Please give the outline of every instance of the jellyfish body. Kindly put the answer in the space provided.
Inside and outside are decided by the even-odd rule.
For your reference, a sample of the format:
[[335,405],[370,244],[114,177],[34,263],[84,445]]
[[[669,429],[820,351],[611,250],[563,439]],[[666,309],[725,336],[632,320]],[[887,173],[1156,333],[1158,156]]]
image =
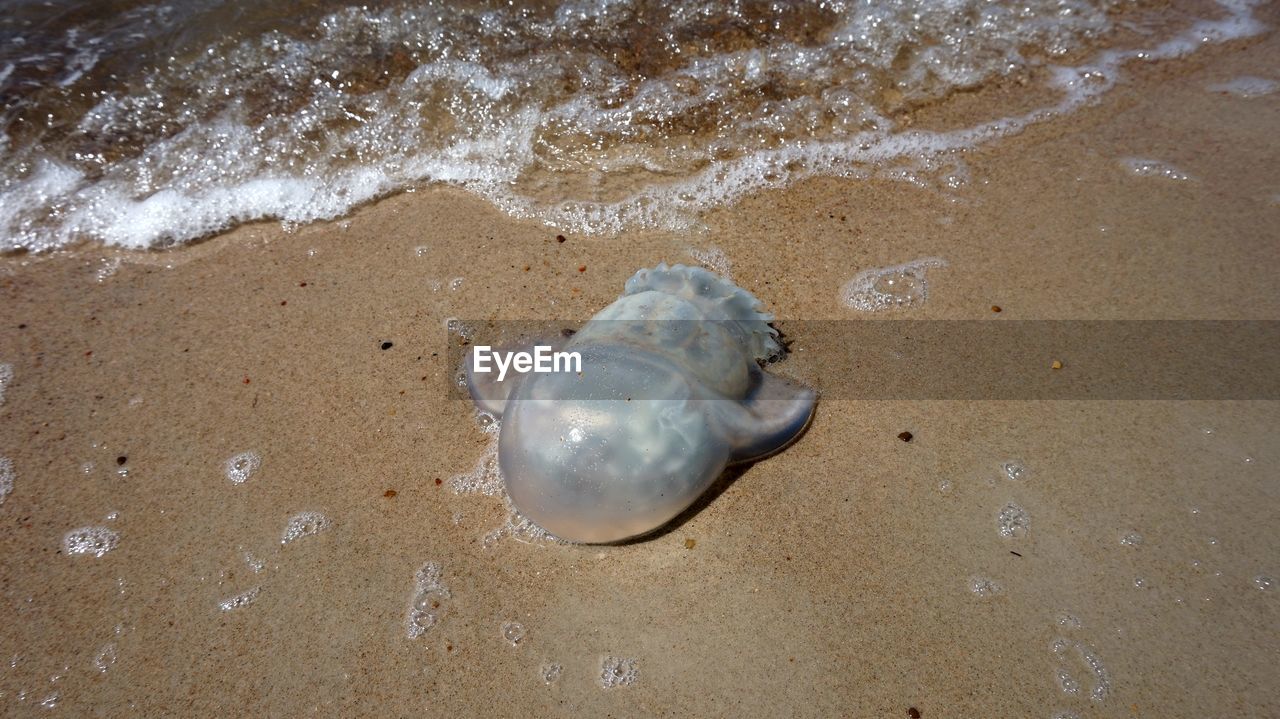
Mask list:
[[700,268],[661,265],[640,271],[627,281],[624,293],[556,349],[580,355],[581,371],[521,375],[497,382],[468,365],[468,386],[479,407],[502,418],[499,439],[499,464],[511,502],[529,519],[563,540],[591,543],[617,542],[654,531],[688,508],[730,464],[756,460],[782,449],[806,429],[817,399],[813,389],[766,373],[759,364],[783,353],[769,315],[760,311],[758,299],[726,279]]

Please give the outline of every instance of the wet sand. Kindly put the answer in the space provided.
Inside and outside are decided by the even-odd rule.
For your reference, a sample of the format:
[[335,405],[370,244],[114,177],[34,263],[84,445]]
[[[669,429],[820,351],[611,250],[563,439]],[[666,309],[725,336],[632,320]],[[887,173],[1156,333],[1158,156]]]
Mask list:
[[[1279,576],[1280,407],[1268,402],[921,402],[824,399],[806,436],[784,452],[737,473],[698,511],[651,540],[610,548],[483,541],[507,516],[499,498],[454,493],[448,479],[471,469],[487,443],[467,403],[445,398],[444,319],[583,319],[613,300],[634,270],[716,247],[730,259],[732,276],[783,319],[865,319],[839,303],[839,288],[860,270],[936,255],[950,264],[931,271],[929,301],[876,319],[1279,318],[1280,94],[1244,99],[1206,89],[1245,74],[1275,77],[1280,41],[1275,35],[1205,50],[1188,60],[1128,69],[1127,81],[1092,107],[965,155],[974,181],[952,193],[885,180],[816,179],[709,213],[706,234],[639,233],[556,242],[556,230],[511,219],[463,192],[434,186],[380,201],[343,220],[286,232],[273,223],[244,227],[190,248],[137,255],[90,248],[44,257],[7,257],[0,268],[0,361],[14,365],[0,413],[0,454],[14,461],[15,488],[0,507],[4,714],[36,713],[49,697],[63,715],[637,715],[992,716],[1275,716],[1280,710],[1276,646],[1280,589],[1260,590],[1254,578]],[[417,569],[437,561],[448,589],[436,626],[411,641],[404,629]],[[62,555],[62,535],[87,524],[117,530],[120,546],[99,558]],[[799,378],[821,373],[821,338],[796,337],[782,371]],[[600,687],[603,656],[635,659],[640,676],[632,686]],[[333,523],[317,535],[281,545],[288,518],[312,509]],[[1187,181],[1135,176],[1121,162],[1133,157],[1160,159],[1193,176]],[[260,454],[262,466],[240,486],[224,476],[224,461],[247,449]],[[996,515],[1011,502],[1031,517],[1024,537],[1000,537]],[[257,586],[257,601],[228,612],[219,603]],[[527,632],[514,648],[500,630],[514,620]],[[1028,468],[1020,481],[999,476],[1010,458]],[[1000,586],[987,597],[970,590],[975,577]],[[553,663],[564,671],[548,686],[539,671]],[[1080,688],[1064,692],[1060,669]]]

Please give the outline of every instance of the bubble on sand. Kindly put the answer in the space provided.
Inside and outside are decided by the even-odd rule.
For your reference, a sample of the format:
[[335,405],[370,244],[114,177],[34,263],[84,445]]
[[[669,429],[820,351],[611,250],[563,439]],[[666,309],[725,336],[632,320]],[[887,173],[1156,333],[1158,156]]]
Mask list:
[[1079,694],[1080,690],[1080,684],[1066,669],[1059,669],[1056,674],[1059,687],[1066,694],[1074,696]]
[[480,494],[488,496],[501,496],[504,492],[504,481],[499,467],[498,454],[498,434],[496,430],[490,431],[490,427],[498,428],[499,422],[490,422],[489,426],[485,427],[486,433],[491,435],[491,438],[474,466],[470,472],[455,475],[449,479],[449,484],[456,494]]
[[460,277],[457,277],[450,280],[449,285],[450,290],[455,291],[460,290],[464,282],[464,278]]
[[568,544],[565,540],[559,538],[542,528],[519,512],[509,498],[504,496],[504,502],[507,512],[503,525],[489,532],[484,538],[482,543],[485,548],[490,548],[503,538],[508,537],[520,543],[542,546],[556,544]]
[[406,635],[408,639],[417,639],[437,624],[439,617],[438,612],[446,600],[451,596],[448,588],[442,581],[443,567],[437,562],[432,561],[426,563],[415,573],[414,586],[406,619]]
[[1190,175],[1171,165],[1162,161],[1136,158],[1130,158],[1122,161],[1132,174],[1142,177],[1160,177],[1171,180],[1180,181],[1186,181],[1192,179]]
[[11,383],[14,377],[14,372],[12,364],[6,363],[0,363],[0,405],[4,405],[6,390]]
[[115,643],[111,642],[103,646],[95,655],[92,661],[93,667],[100,673],[105,673],[117,662],[117,651]]
[[687,254],[704,267],[727,278],[731,278],[731,262],[724,251],[717,247],[712,246],[706,249],[690,249]]
[[1030,473],[1025,464],[1020,460],[1012,459],[1004,461],[1001,465],[1001,473],[1007,480],[1017,481],[1028,479]]
[[325,515],[314,511],[303,511],[290,518],[282,535],[281,544],[287,544],[297,540],[317,534],[328,529],[333,524]]
[[539,675],[544,684],[549,685],[553,684],[559,679],[563,672],[562,665],[555,663],[542,665],[539,671]]
[[8,495],[12,492],[16,478],[16,474],[12,460],[6,457],[0,457],[0,504],[2,506]]
[[618,657],[609,655],[602,658],[600,666],[600,681],[602,688],[606,689],[634,685],[638,680],[639,674],[638,663],[636,659]]
[[1080,619],[1074,615],[1068,612],[1060,612],[1055,619],[1057,626],[1069,630],[1075,630],[1082,628],[1082,623]]
[[251,589],[219,602],[219,606],[220,610],[225,612],[245,607],[255,602],[261,593],[261,586],[256,586]]
[[501,634],[504,640],[511,644],[513,647],[518,646],[520,642],[525,638],[526,631],[522,624],[515,622],[506,622],[501,627]]
[[420,257],[426,256],[429,252],[430,248],[424,245],[422,246],[418,246],[414,248],[414,252],[415,256]]
[[1147,587],[1147,582],[1145,578],[1141,577],[1135,577],[1133,582],[1135,587],[1140,589]]
[[1089,696],[1092,700],[1101,702],[1108,696],[1111,690],[1111,682],[1109,673],[1096,651],[1089,645],[1082,642],[1077,642],[1076,647],[1078,655],[1093,676],[1093,685],[1090,690]]
[[1001,593],[1004,588],[997,582],[987,577],[975,576],[967,579],[967,585],[971,593],[976,596],[982,598],[989,598]]
[[997,516],[997,529],[1000,537],[1013,538],[1025,536],[1029,529],[1030,519],[1029,515],[1023,508],[1011,502],[1001,509]]
[[944,479],[939,481],[937,487],[939,491],[943,494],[947,494],[951,492],[953,488],[952,482]]
[[922,304],[928,297],[927,269],[947,266],[947,262],[939,258],[927,257],[902,264],[886,267],[863,270],[841,288],[841,301],[850,308],[864,312],[873,312]]
[[1253,579],[1253,585],[1258,589],[1264,591],[1269,591],[1275,589],[1277,585],[1277,580],[1269,575],[1263,574],[1258,574]]
[[1266,78],[1251,76],[1241,76],[1226,82],[1213,84],[1208,87],[1209,91],[1229,94],[1243,98],[1254,98],[1271,94],[1280,88],[1280,83]]
[[119,533],[104,527],[84,527],[72,530],[63,537],[63,549],[66,554],[76,556],[88,556],[101,557],[117,547],[119,540]]
[[1052,715],[1052,719],[1081,719],[1080,715],[1071,711],[1059,711]]
[[225,463],[224,468],[226,477],[235,484],[243,484],[261,467],[261,458],[256,452],[246,451],[230,457]]
[[254,573],[260,573],[263,569],[265,565],[265,560],[256,558],[252,553],[245,551],[243,557],[246,564]]
[[1119,543],[1125,546],[1140,546],[1144,540],[1141,534],[1135,531],[1131,531],[1121,536]]
[[492,414],[482,410],[477,410],[475,417],[477,424],[483,432],[490,434],[495,433],[500,426],[500,421]]

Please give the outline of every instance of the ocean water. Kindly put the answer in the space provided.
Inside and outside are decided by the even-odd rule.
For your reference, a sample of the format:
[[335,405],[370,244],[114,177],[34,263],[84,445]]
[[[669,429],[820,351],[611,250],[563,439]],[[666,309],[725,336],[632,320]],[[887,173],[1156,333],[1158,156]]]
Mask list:
[[[696,228],[700,213],[752,192],[813,175],[884,176],[948,186],[964,182],[963,150],[1073,110],[1114,85],[1126,62],[1187,55],[1200,45],[1257,33],[1249,3],[1235,0],[1187,11],[1109,0],[899,0],[875,3],[835,0],[808,3],[603,0],[538,4],[406,2],[351,5],[331,2],[286,3],[204,0],[197,2],[12,2],[0,23],[0,250],[42,251],[90,240],[137,249],[182,244],[255,219],[299,223],[338,217],[362,203],[427,183],[449,183],[477,193],[512,215],[537,219],[565,231],[607,234],[634,227]],[[917,111],[995,82],[1018,88],[1035,110],[952,127],[914,128]]]

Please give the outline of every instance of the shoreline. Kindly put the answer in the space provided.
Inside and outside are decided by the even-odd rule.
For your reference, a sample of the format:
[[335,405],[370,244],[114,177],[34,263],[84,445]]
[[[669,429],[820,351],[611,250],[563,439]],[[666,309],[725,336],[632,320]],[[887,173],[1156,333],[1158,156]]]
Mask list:
[[[972,181],[950,194],[897,181],[817,178],[708,212],[706,233],[638,232],[588,239],[509,217],[463,190],[435,186],[378,200],[341,219],[283,232],[277,222],[247,225],[189,247],[137,255],[91,246],[47,256],[0,258],[0,362],[14,365],[0,410],[0,455],[14,461],[15,487],[0,506],[0,572],[16,664],[0,675],[0,703],[31,712],[52,691],[62,712],[334,714],[379,704],[392,713],[702,714],[807,711],[834,716],[987,716],[1272,715],[1280,705],[1264,629],[1275,624],[1280,594],[1255,587],[1256,577],[1280,575],[1274,515],[1280,408],[1269,402],[934,402],[823,400],[807,433],[782,453],[746,468],[670,532],[622,547],[546,546],[483,538],[506,521],[501,499],[453,492],[450,477],[471,471],[488,441],[465,404],[437,396],[454,369],[441,360],[444,318],[582,320],[614,299],[634,270],[661,262],[695,262],[689,250],[722,252],[733,278],[784,319],[1271,319],[1279,317],[1280,148],[1274,140],[1280,93],[1245,100],[1208,91],[1209,84],[1275,70],[1280,38],[1274,34],[1136,70],[1097,104],[965,154]],[[931,269],[929,300],[909,309],[864,316],[840,304],[839,289],[860,270],[939,256],[950,266]],[[416,571],[435,561],[449,590],[437,624],[416,640],[404,636]],[[119,532],[119,546],[99,558],[60,555],[64,532],[98,524]],[[602,690],[598,676],[605,656],[637,660],[636,684]],[[290,517],[320,511],[332,524],[312,536],[281,544]],[[1137,176],[1122,164],[1127,157],[1165,161],[1195,179]],[[224,462],[251,449],[263,463],[243,485],[226,479]],[[1024,536],[1000,537],[997,516],[1012,503],[1031,517]],[[825,359],[797,350],[781,366],[800,375]],[[1001,463],[1017,459],[1029,472],[1018,482],[999,477]],[[252,602],[226,612],[218,604],[258,587]],[[507,621],[528,631],[515,647],[502,634]],[[548,686],[540,671],[553,663],[564,673]],[[103,672],[93,665],[108,644],[114,659]],[[1076,694],[1062,690],[1060,670],[1080,685]]]

